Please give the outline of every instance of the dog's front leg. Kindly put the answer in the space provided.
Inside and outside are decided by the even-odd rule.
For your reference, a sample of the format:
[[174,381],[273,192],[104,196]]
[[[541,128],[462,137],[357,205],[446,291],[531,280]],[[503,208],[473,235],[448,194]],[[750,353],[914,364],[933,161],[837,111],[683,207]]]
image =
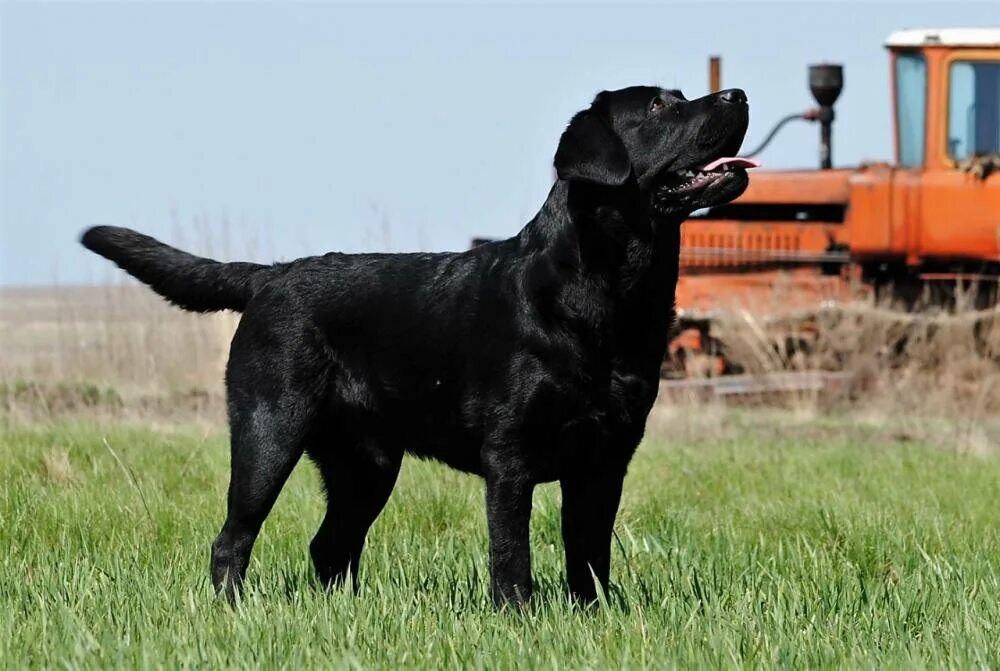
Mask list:
[[491,591],[494,604],[499,607],[507,603],[525,605],[532,593],[529,539],[529,530],[533,485],[521,470],[510,464],[503,464],[486,473],[486,501],[489,541]]
[[568,587],[576,600],[586,605],[597,600],[597,583],[606,593],[609,583],[611,542],[613,527],[621,496],[624,473],[615,468],[599,469],[588,469],[567,475],[561,479],[562,501],[562,530],[565,548]]

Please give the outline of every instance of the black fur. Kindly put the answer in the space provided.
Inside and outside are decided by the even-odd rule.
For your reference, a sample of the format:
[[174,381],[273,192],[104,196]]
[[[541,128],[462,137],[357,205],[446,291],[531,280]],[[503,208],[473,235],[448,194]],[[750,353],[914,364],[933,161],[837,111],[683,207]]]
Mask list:
[[693,209],[730,200],[744,190],[748,179],[742,169],[714,176],[694,189],[680,172],[738,150],[748,123],[745,97],[717,94],[688,102],[680,94],[646,86],[599,94],[590,108],[574,117],[560,142],[555,161],[559,177],[540,211],[515,237],[460,253],[325,255],[273,266],[218,262],[190,255],[127,229],[100,227],[85,232],[83,245],[112,260],[178,306],[197,311],[228,309],[245,311],[232,343],[226,378],[231,431],[232,467],[227,520],[212,547],[212,579],[217,589],[231,595],[241,586],[255,539],[288,475],[304,452],[318,464],[326,486],[329,510],[309,549],[323,583],[357,582],[358,565],[367,532],[391,493],[404,452],[440,461],[485,478],[492,594],[497,603],[528,600],[532,590],[528,536],[532,489],[538,483],[559,480],[563,494],[563,528],[569,589],[580,600],[589,602],[608,584],[611,534],[627,466],[643,434],[646,417],[657,394],[659,370],[673,313],[681,223]]
[[119,267],[148,285],[157,293],[179,307],[196,312],[227,310],[243,311],[256,292],[268,281],[282,272],[283,265],[269,266],[247,262],[224,263],[190,254],[164,244],[150,237],[128,229],[108,226],[98,226],[85,231],[80,242],[88,249],[115,262]]

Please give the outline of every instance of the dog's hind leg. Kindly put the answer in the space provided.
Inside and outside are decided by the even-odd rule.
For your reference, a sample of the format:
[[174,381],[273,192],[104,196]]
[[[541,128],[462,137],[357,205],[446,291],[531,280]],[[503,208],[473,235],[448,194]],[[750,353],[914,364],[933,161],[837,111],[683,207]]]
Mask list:
[[277,404],[259,399],[230,403],[231,445],[231,478],[228,493],[227,519],[212,545],[211,574],[215,589],[230,599],[241,589],[255,540],[280,491],[303,452],[309,429],[303,406],[308,400],[285,397]]
[[327,512],[321,525],[310,545],[310,552],[317,574],[325,587],[342,585],[350,569],[353,589],[358,590],[359,563],[368,530],[385,505],[395,484],[402,458],[402,452],[393,452],[374,447],[362,441],[334,457],[328,455],[317,460],[327,493]]

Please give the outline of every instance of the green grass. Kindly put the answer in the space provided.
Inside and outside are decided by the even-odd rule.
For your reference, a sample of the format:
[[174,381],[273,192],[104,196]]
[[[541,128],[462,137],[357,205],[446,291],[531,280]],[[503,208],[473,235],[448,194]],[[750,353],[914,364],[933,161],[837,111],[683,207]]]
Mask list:
[[432,464],[408,460],[394,496],[369,536],[360,595],[320,592],[313,579],[306,548],[323,510],[313,467],[301,464],[264,528],[249,573],[247,598],[235,611],[213,598],[207,576],[209,544],[222,520],[229,454],[224,438],[183,431],[59,424],[49,427],[0,429],[0,653],[4,666],[85,667],[376,667],[578,668],[779,666],[796,667],[999,667],[1000,652],[1000,458],[968,456],[828,424],[685,440],[680,444],[648,440],[633,462],[618,523],[612,570],[616,589],[605,606],[590,614],[572,609],[563,593],[557,486],[537,490],[532,535],[536,598],[527,612],[493,612],[487,594],[485,525],[481,482]]

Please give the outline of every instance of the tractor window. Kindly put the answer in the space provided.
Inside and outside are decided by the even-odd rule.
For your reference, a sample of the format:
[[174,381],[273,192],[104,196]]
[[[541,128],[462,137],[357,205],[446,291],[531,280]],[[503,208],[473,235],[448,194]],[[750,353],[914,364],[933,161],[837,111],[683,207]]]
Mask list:
[[948,152],[953,159],[960,160],[979,155],[1000,153],[1000,62],[977,61],[959,61],[951,64],[948,118]]
[[904,167],[921,167],[924,161],[924,148],[926,105],[926,92],[927,82],[925,61],[920,54],[901,53],[897,56],[895,65],[898,148],[898,163]]

